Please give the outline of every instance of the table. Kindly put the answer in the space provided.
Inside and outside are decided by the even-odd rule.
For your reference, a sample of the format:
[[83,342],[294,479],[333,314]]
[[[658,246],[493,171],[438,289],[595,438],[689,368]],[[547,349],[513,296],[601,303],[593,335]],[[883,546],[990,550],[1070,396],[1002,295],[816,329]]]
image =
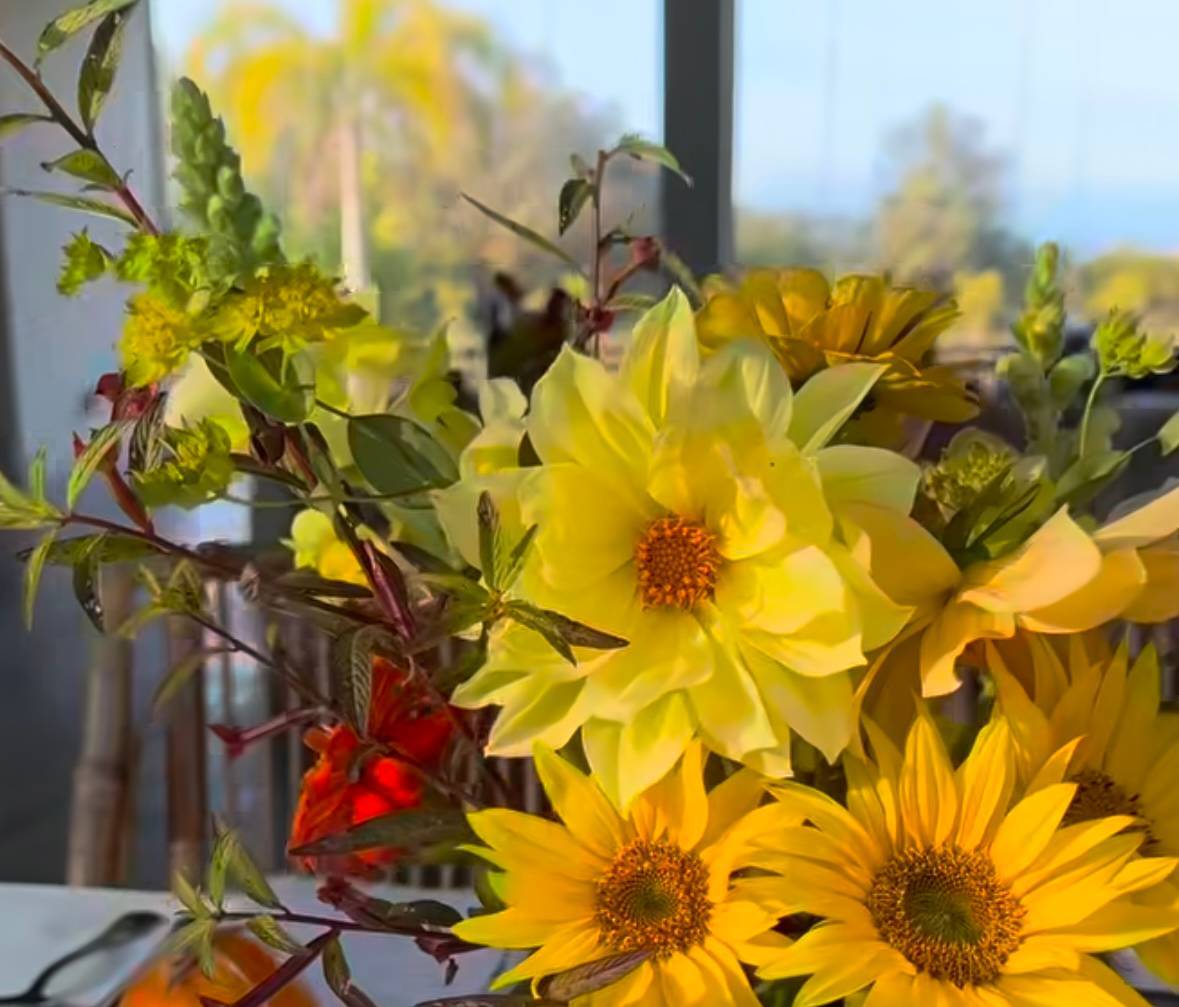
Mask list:
[[[118,916],[131,911],[150,911],[170,918],[178,906],[169,893],[0,884],[0,997],[22,991],[45,966],[99,933]],[[459,974],[449,988],[442,981],[442,967],[404,938],[382,935],[346,934],[345,945],[355,982],[382,1007],[409,1007],[430,997],[463,995],[483,991],[492,975],[503,966],[503,956],[496,951],[478,952],[462,956]],[[104,983],[95,986],[85,983],[90,991],[80,1003],[99,1002],[151,958],[166,931],[166,924],[158,932],[131,946]],[[313,879],[284,877],[271,880],[281,899],[293,910],[331,915],[331,909],[316,901]],[[373,894],[392,900],[440,898],[463,910],[475,901],[471,893],[427,892],[389,886],[374,886]],[[314,968],[306,973],[325,1007],[336,1003]],[[319,931],[313,928],[290,927],[290,933],[304,941]]]

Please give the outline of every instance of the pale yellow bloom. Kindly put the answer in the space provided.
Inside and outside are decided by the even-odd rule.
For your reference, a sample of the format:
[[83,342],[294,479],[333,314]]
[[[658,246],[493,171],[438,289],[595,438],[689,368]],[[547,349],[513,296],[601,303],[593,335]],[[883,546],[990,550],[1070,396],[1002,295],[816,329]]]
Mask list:
[[[865,1007],[1141,1007],[1145,1002],[1093,955],[1172,932],[1179,924],[1179,908],[1137,904],[1131,897],[1156,886],[1176,868],[1174,858],[1138,856],[1144,834],[1127,830],[1136,820],[1123,815],[1070,824],[1066,819],[1077,793],[1076,784],[1060,782],[1060,764],[1044,774],[1029,793],[1018,788],[1015,746],[1008,721],[996,718],[981,732],[965,762],[955,771],[933,722],[923,713],[910,731],[903,754],[879,737],[873,761],[848,760],[847,808],[818,792],[789,782],[777,787],[783,822],[762,832],[753,863],[775,876],[740,880],[733,891],[786,913],[815,915],[821,921],[791,946],[767,953],[759,973],[766,978],[809,976],[795,1000],[796,1007],[816,1007],[870,986]],[[801,814],[810,825],[794,825]]]
[[460,922],[453,930],[463,940],[504,949],[536,948],[528,958],[495,981],[494,989],[548,976],[622,953],[648,952],[648,959],[614,984],[571,1001],[575,1007],[758,1007],[740,962],[760,957],[759,938],[778,921],[772,909],[733,894],[731,878],[756,831],[762,787],[755,775],[743,770],[706,795],[702,779],[701,748],[692,744],[673,773],[638,797],[627,814],[621,816],[595,783],[542,745],[535,752],[537,769],[561,823],[503,808],[470,813],[470,824],[485,846],[471,849],[496,867],[489,880],[506,909]]

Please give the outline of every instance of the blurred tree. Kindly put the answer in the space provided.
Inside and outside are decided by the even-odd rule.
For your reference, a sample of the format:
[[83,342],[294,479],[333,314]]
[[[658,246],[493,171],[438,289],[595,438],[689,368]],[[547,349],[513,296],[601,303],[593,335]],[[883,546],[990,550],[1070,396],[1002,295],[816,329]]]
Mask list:
[[1021,290],[1020,276],[1031,257],[1029,248],[1016,240],[1001,224],[1004,159],[983,145],[981,124],[936,105],[920,119],[897,130],[885,144],[892,190],[881,202],[873,224],[879,262],[900,281],[928,283],[947,291],[952,290],[956,273],[998,269],[1007,291]]
[[[288,13],[266,3],[227,3],[190,49],[188,71],[206,89],[225,118],[260,195],[285,218],[288,249],[340,264],[345,281],[357,289],[373,283],[381,290],[382,315],[401,324],[428,326],[440,319],[469,316],[487,275],[480,262],[525,275],[528,288],[557,279],[551,262],[456,199],[462,188],[504,213],[549,235],[556,231],[556,193],[569,171],[569,152],[590,153],[612,135],[607,118],[594,115],[502,45],[485,22],[430,0],[338,0],[338,28],[332,36],[315,35]],[[643,185],[649,193],[651,174],[620,165]],[[577,230],[566,237],[575,243],[583,236]]]
[[1084,313],[1092,320],[1104,317],[1110,310],[1117,308],[1140,315],[1148,328],[1173,329],[1179,327],[1179,257],[1127,249],[1119,249],[1094,259],[1079,268],[1077,278],[1082,297]]

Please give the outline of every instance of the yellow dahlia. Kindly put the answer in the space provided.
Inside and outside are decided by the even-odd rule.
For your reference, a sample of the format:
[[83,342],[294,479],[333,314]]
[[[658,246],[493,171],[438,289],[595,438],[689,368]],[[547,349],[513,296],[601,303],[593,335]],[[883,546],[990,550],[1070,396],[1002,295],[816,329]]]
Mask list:
[[760,829],[753,863],[774,875],[741,880],[734,892],[783,912],[816,915],[821,921],[790,946],[765,955],[759,974],[767,978],[809,976],[795,1000],[796,1007],[815,1007],[870,987],[864,1007],[1023,1007],[1072,1004],[1087,1007],[1145,1006],[1145,1002],[1093,955],[1171,932],[1179,923],[1179,908],[1137,905],[1129,896],[1157,885],[1175,869],[1175,859],[1137,856],[1144,834],[1125,831],[1136,819],[1119,815],[1071,824],[1066,820],[1078,788],[1049,776],[1022,798],[1018,792],[1012,731],[1005,719],[995,719],[981,732],[965,762],[955,771],[933,722],[923,713],[910,730],[903,755],[883,740],[871,762],[848,759],[847,807],[801,785],[786,783],[777,788],[782,816],[781,826]]
[[[1136,820],[1131,829],[1145,838],[1144,849],[1153,855],[1179,856],[1179,792],[1174,785],[1179,772],[1179,725],[1173,715],[1160,714],[1161,671],[1154,649],[1148,646],[1131,666],[1124,644],[1108,661],[1093,662],[1082,640],[1075,640],[1065,663],[1042,641],[1031,640],[1032,672],[1031,697],[993,647],[988,652],[987,667],[995,678],[1000,705],[1011,723],[1018,748],[1020,775],[1029,782],[1046,773],[1061,774],[1078,789],[1064,817],[1066,823],[1086,822],[1111,815],[1128,815]],[[1170,983],[1179,983],[1179,935],[1169,934],[1141,944],[1137,949],[1146,964]],[[1139,897],[1138,901],[1161,906],[1179,906],[1179,881],[1173,876]]]
[[845,509],[844,521],[853,522],[878,550],[870,566],[873,579],[891,596],[912,605],[916,613],[909,627],[876,657],[860,686],[859,699],[894,736],[912,720],[911,695],[942,696],[958,688],[957,659],[978,641],[1011,639],[1018,634],[1080,634],[1119,618],[1156,622],[1179,615],[1179,597],[1169,590],[1179,579],[1179,553],[1174,536],[1179,526],[1179,489],[1174,489],[1089,533],[1063,507],[1010,554],[959,568],[935,538],[912,521],[906,528],[903,545],[898,545],[895,520],[876,528],[866,508],[858,505]]
[[527,757],[535,740],[561,748],[579,728],[594,774],[620,807],[669,770],[694,735],[721,754],[772,775],[788,775],[791,728],[834,759],[847,744],[853,726],[850,669],[863,665],[865,652],[888,641],[909,618],[910,608],[887,597],[867,576],[868,548],[849,548],[836,522],[845,508],[864,501],[884,528],[906,520],[919,476],[914,465],[893,452],[856,446],[825,446],[882,373],[874,364],[831,368],[794,396],[781,370],[761,343],[735,343],[701,362],[692,311],[677,290],[639,322],[618,376],[595,361],[566,350],[534,389],[525,429],[541,465],[468,478],[438,497],[439,510],[460,552],[476,561],[475,498],[485,489],[496,499],[505,523],[540,528],[517,588],[521,599],[629,641],[629,647],[611,651],[579,651],[577,666],[566,664],[532,631],[512,624],[496,628],[486,666],[453,695],[458,706],[501,706],[488,743],[491,754]]
[[495,981],[494,989],[545,977],[623,953],[646,952],[648,957],[633,971],[601,990],[573,999],[573,1007],[758,1007],[740,962],[757,953],[752,943],[778,921],[772,911],[733,894],[729,876],[738,868],[764,792],[755,774],[742,770],[707,795],[702,783],[701,747],[691,745],[676,770],[635,800],[628,815],[620,815],[595,783],[544,746],[536,747],[536,766],[561,823],[503,808],[470,813],[470,825],[486,846],[472,849],[498,869],[490,880],[505,909],[469,919],[453,928],[466,941],[506,949],[536,949],[528,958]]
[[734,338],[758,338],[768,342],[796,388],[824,368],[854,361],[882,363],[887,369],[871,393],[872,408],[856,420],[857,433],[871,442],[893,441],[898,417],[905,415],[936,421],[963,422],[978,414],[976,398],[948,367],[928,363],[934,342],[958,317],[957,305],[935,291],[892,286],[879,276],[845,276],[832,285],[816,270],[798,268],[781,270],[759,269],[746,274],[737,285],[714,279],[698,320],[700,338],[707,347],[718,348]]

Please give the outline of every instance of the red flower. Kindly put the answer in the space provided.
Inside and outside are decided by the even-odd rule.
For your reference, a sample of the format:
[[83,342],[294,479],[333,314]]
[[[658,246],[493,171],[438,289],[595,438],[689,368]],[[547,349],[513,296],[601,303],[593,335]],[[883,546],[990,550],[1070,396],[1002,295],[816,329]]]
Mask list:
[[[370,706],[367,738],[362,739],[347,725],[310,729],[304,740],[319,755],[316,764],[305,774],[288,847],[293,850],[367,821],[421,805],[423,790],[422,778],[414,765],[432,769],[440,760],[450,740],[453,726],[449,713],[432,702],[423,688],[409,680],[405,673],[382,657],[373,659],[373,691]],[[368,874],[395,861],[400,853],[394,849],[377,849],[342,855],[298,857],[298,861],[306,870],[342,874]],[[405,759],[383,754],[366,754],[370,742],[404,754]]]

